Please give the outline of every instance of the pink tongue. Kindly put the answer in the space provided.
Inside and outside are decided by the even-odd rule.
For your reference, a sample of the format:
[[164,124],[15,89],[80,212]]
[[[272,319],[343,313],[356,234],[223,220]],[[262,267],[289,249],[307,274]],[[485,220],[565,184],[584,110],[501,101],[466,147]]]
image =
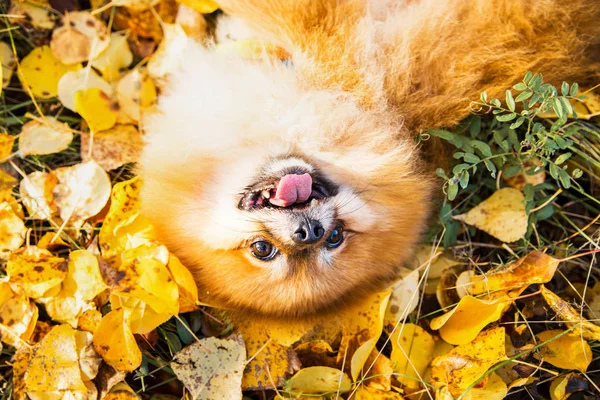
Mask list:
[[310,174],[306,173],[302,175],[289,174],[282,177],[278,185],[275,196],[269,199],[270,203],[282,207],[286,207],[296,203],[301,203],[306,201],[310,197],[312,190],[312,179]]

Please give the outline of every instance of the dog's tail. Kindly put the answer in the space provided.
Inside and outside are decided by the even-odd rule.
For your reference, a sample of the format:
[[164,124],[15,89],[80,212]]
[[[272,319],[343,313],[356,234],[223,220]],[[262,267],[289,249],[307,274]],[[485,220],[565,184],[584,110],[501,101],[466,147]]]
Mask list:
[[580,81],[600,78],[600,0],[433,0],[221,0],[221,4],[227,12],[238,15],[292,53],[295,67],[308,85],[323,89],[339,89],[353,93],[366,106],[395,107],[404,118],[406,126],[414,130],[452,126],[468,115],[470,101],[478,99],[480,91],[486,91],[490,97],[500,97],[529,71],[542,73],[546,81],[558,84],[563,80]]

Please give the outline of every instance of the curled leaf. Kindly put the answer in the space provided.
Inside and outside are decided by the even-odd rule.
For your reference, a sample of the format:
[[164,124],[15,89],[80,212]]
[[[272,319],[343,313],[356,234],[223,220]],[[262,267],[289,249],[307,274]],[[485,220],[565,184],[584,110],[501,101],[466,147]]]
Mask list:
[[575,332],[580,332],[583,337],[588,340],[600,340],[600,327],[581,317],[581,315],[564,300],[548,289],[541,285],[541,293],[547,303],[562,321],[564,321],[568,327],[576,326]]

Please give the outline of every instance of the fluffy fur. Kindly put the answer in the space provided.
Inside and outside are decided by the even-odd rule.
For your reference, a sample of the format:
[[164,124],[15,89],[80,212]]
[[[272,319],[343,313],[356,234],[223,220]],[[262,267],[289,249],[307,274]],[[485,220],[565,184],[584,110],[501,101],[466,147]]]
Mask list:
[[[422,129],[453,125],[469,113],[469,103],[483,90],[497,97],[530,70],[543,73],[551,82],[561,79],[582,80],[597,72],[600,7],[596,0],[572,0],[567,4],[554,0],[407,0],[403,1],[327,0],[222,0],[218,3],[231,15],[241,18],[262,37],[285,48],[292,56],[293,68],[271,60],[247,61],[233,55],[223,55],[190,43],[180,70],[171,77],[169,88],[160,100],[159,112],[145,121],[148,141],[138,170],[145,181],[142,193],[143,212],[154,222],[164,242],[191,269],[199,285],[201,298],[218,305],[269,315],[292,317],[311,315],[378,290],[397,278],[397,267],[409,255],[427,220],[434,183],[412,138]],[[337,193],[303,208],[243,210],[238,207],[241,192],[265,176],[279,176],[290,167],[316,171],[335,185]],[[347,230],[344,243],[336,249],[327,249],[321,242],[314,246],[298,246],[290,240],[291,225],[299,215],[320,220],[328,235],[338,222]],[[256,240],[266,240],[277,246],[280,254],[270,262],[260,261],[250,255],[249,246]]]

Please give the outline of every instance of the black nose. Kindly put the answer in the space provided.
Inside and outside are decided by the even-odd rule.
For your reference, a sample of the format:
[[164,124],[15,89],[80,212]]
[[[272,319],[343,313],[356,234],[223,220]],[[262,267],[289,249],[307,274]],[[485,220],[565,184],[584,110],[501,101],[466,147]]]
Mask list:
[[293,235],[293,239],[296,243],[301,244],[310,244],[315,243],[320,240],[323,236],[325,231],[323,227],[319,221],[310,219],[306,219],[301,222],[296,230]]

